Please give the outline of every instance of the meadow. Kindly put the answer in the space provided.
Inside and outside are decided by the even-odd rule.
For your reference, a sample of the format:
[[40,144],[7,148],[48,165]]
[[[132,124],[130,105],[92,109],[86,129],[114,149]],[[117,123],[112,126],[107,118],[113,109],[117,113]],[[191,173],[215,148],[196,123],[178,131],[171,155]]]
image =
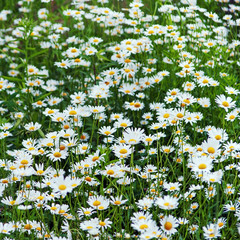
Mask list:
[[52,240],[119,240],[123,239],[184,240],[222,239],[231,240],[240,239],[240,198],[239,194],[240,148],[240,70],[240,31],[240,0],[218,0],[20,0],[3,0],[0,4],[0,221],[0,239],[5,240],[47,239]]

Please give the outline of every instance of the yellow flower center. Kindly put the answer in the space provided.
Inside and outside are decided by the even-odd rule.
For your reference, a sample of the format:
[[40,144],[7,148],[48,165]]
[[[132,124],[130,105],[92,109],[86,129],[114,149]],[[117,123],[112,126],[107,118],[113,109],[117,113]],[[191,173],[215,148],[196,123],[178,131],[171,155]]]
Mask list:
[[215,138],[216,140],[220,140],[222,137],[220,135],[216,135]]
[[207,165],[203,163],[199,165],[198,168],[201,169],[206,169],[207,167]]
[[23,229],[30,230],[34,227],[30,224],[27,224],[23,227],[25,228]]
[[227,101],[223,101],[222,104],[224,107],[229,107],[229,103]]
[[14,205],[16,201],[14,200],[9,202],[11,205]]
[[126,154],[128,152],[127,149],[121,149],[119,152],[122,154]]
[[178,113],[177,116],[178,118],[182,118],[184,115],[182,113]]
[[166,113],[162,116],[165,118],[169,118],[170,114],[168,113]]
[[110,170],[107,171],[108,176],[109,175],[113,175],[114,173],[114,171],[110,169]]
[[141,224],[139,228],[142,230],[149,228],[148,227],[148,225],[146,224],[142,224],[142,226]]
[[55,155],[53,156],[58,158],[62,156],[63,155],[59,152],[56,152],[52,155]]
[[93,206],[98,206],[102,203],[101,202],[97,200],[93,202]]
[[172,223],[167,221],[164,225],[164,228],[169,231],[170,230],[172,229]]
[[121,123],[121,125],[119,126],[123,127],[127,127],[127,124],[125,123]]
[[26,161],[25,159],[21,161],[21,164],[25,165],[29,163],[27,159]]
[[62,191],[66,189],[68,187],[66,185],[62,184],[61,186],[60,184],[58,188],[60,188],[58,189]]
[[69,115],[76,115],[78,113],[74,110],[71,110],[69,113]]
[[215,149],[212,147],[210,147],[207,149],[208,153],[213,154],[215,153]]

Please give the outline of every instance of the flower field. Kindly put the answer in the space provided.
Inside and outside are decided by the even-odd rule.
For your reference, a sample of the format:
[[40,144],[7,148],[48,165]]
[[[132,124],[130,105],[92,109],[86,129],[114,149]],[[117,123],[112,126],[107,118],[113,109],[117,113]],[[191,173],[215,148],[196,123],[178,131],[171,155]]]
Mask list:
[[235,240],[240,239],[240,173],[240,126],[239,122],[240,116],[240,0],[233,0],[44,0],[2,0],[0,4],[0,197],[0,239],[7,240],[47,239],[54,240],[111,240],[129,239],[190,240],[217,239]]

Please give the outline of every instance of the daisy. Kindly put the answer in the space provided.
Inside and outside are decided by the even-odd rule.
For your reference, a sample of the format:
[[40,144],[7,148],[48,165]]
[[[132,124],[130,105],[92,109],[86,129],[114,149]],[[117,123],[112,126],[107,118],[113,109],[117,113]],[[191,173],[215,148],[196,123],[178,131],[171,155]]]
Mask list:
[[68,152],[64,150],[62,151],[58,148],[54,148],[56,149],[53,149],[50,151],[49,152],[47,155],[53,162],[63,159],[66,159],[68,155]]
[[41,128],[41,124],[40,124],[36,122],[36,123],[31,122],[27,124],[23,127],[27,130],[30,131],[36,131]]
[[55,62],[54,65],[58,67],[66,69],[70,67],[71,65],[69,60],[63,60],[60,62]]
[[209,183],[221,183],[223,175],[223,171],[221,170],[219,170],[215,172],[209,172],[211,173],[205,172],[203,175],[203,176],[202,180]]
[[225,120],[226,119],[228,121],[233,122],[239,114],[239,111],[235,109],[234,110],[226,114]]
[[110,120],[114,120],[112,121],[116,120],[123,119],[123,114],[121,113],[112,113],[110,116]]
[[137,90],[136,85],[134,84],[124,83],[119,90],[119,92],[121,92],[125,95],[132,95],[132,97]]
[[163,152],[167,154],[168,154],[174,151],[175,150],[174,147],[168,146],[161,146],[160,150],[162,151],[160,152]]
[[220,150],[220,145],[219,141],[215,139],[209,138],[208,140],[203,142],[201,146],[203,150],[206,154],[212,155],[214,156],[219,154]]
[[125,105],[126,109],[131,109],[133,111],[138,111],[144,108],[144,103],[143,103],[139,101],[134,101],[132,102],[126,102]]
[[143,210],[146,210],[152,207],[154,202],[153,199],[147,198],[149,197],[143,197],[145,198],[141,199],[136,203],[138,207],[139,208]]
[[92,208],[82,208],[78,210],[78,215],[81,219],[82,216],[90,216],[95,213],[95,210]]
[[34,66],[32,65],[28,65],[27,69],[28,75],[34,75],[38,74],[39,70],[40,69],[38,69]]
[[179,224],[176,218],[171,215],[167,216],[166,216],[159,222],[161,223],[161,227],[162,231],[168,235],[171,235],[177,232],[177,231],[176,227],[177,228]]
[[161,209],[168,210],[176,209],[178,206],[178,199],[174,197],[168,196],[164,196],[163,198],[161,197],[156,200],[155,204],[159,206]]
[[167,109],[163,108],[158,111],[157,112],[158,118],[157,116],[158,121],[161,121],[168,120],[172,119],[174,115],[174,111],[171,109]]
[[114,124],[115,127],[117,128],[121,128],[121,127],[125,129],[126,128],[132,126],[132,121],[128,120],[130,119],[124,118],[121,118],[117,119],[117,120]]
[[107,126],[104,126],[99,129],[99,133],[108,137],[108,136],[112,136],[115,131],[116,133],[116,128],[113,128],[109,126],[105,127]]
[[209,133],[209,137],[218,140],[216,141],[224,142],[228,139],[228,135],[225,131],[225,130],[219,128],[216,128],[212,129]]
[[108,208],[109,206],[109,200],[107,199],[102,196],[90,196],[87,202],[92,208],[99,210],[104,210]]
[[210,107],[211,103],[209,98],[203,97],[205,98],[201,98],[197,99],[198,104],[205,108],[206,108]]
[[67,193],[71,192],[73,188],[72,185],[72,181],[69,176],[65,178],[62,176],[58,177],[53,179],[51,184],[50,187],[51,187],[53,192],[60,193],[63,197],[66,196]]
[[89,48],[85,49],[85,54],[88,56],[94,55],[98,52],[97,49],[91,46],[92,47],[87,47]]
[[105,111],[105,107],[103,106],[94,106],[96,107],[93,106],[89,106],[89,111],[92,113],[96,114],[101,113]]
[[43,176],[48,175],[51,173],[52,169],[52,167],[47,167],[44,171],[44,164],[35,164],[35,175],[39,176]]
[[207,227],[203,227],[204,235],[205,239],[214,239],[220,237],[221,237],[221,233],[220,232],[217,224],[211,224],[213,223],[209,224]]
[[231,200],[229,204],[226,204],[223,206],[224,212],[234,212],[239,211],[239,203],[238,202],[234,204]]
[[102,174],[106,176],[116,178],[120,178],[124,176],[125,174],[125,173],[124,169],[123,169],[117,165],[109,166],[110,165],[106,166],[104,171],[102,171]]
[[112,204],[116,206],[119,206],[126,203],[128,200],[122,200],[122,195],[119,197],[115,197],[111,196],[110,199],[111,197],[111,202],[110,200],[111,204]]
[[227,93],[231,95],[236,95],[240,93],[240,91],[239,91],[234,88],[230,87],[226,87],[226,91],[225,89],[226,93]]
[[227,111],[229,111],[227,110],[235,107],[235,101],[233,101],[231,97],[226,97],[222,94],[218,96],[217,96],[215,100],[219,107],[223,108]]
[[126,142],[127,144],[134,145],[138,144],[142,139],[143,137],[144,130],[139,128],[127,128],[123,133],[123,138]]
[[144,232],[150,229],[151,227],[156,226],[156,224],[153,220],[149,219],[143,219],[139,220],[135,222],[134,222],[130,225],[136,230],[142,232]]
[[113,150],[116,156],[117,157],[122,159],[123,158],[127,158],[131,153],[132,155],[133,150],[131,146],[129,145],[123,144],[119,144],[121,145],[115,145],[113,146]]
[[79,49],[72,47],[70,48],[66,51],[66,53],[67,57],[72,58],[76,58],[80,53]]
[[212,159],[210,158],[205,157],[201,156],[202,157],[195,158],[197,157],[193,158],[193,162],[192,165],[191,170],[195,172],[207,172],[211,171],[211,170],[213,167],[212,163]]
[[154,135],[147,135],[149,136],[145,135],[144,135],[142,139],[142,142],[147,146],[151,145],[153,142],[154,140],[155,142],[156,138]]
[[89,39],[89,43],[94,45],[98,45],[99,43],[103,42],[103,39],[96,37],[92,37]]
[[11,206],[18,205],[24,202],[25,201],[19,194],[15,200],[10,196],[2,199],[1,201],[3,204]]
[[166,191],[171,191],[169,192],[175,191],[179,191],[180,190],[180,186],[183,185],[177,182],[175,183],[165,183],[164,182],[163,187]]
[[94,218],[94,219],[84,221],[80,223],[80,229],[86,231],[90,231],[97,230],[93,232],[96,234],[98,234],[99,230],[98,230],[100,226],[99,225],[99,220],[98,218]]
[[113,222],[108,219],[110,218],[105,218],[107,219],[101,220],[99,222],[100,228],[105,229],[110,228],[112,223]]
[[199,226],[197,225],[190,225],[188,229],[191,234],[193,234],[198,230]]

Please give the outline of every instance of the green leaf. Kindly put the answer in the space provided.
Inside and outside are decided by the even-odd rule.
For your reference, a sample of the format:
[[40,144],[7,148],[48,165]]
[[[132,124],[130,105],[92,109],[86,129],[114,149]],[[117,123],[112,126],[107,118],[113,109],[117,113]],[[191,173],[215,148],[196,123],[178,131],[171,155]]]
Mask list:
[[37,48],[27,47],[27,50],[35,50]]
[[29,55],[29,59],[30,59],[39,55],[46,53],[48,50],[49,49],[45,49],[43,50],[33,54],[30,56]]
[[15,124],[12,129],[9,130],[11,131],[17,128],[20,124],[22,120],[23,119],[18,119],[16,123]]
[[10,81],[14,81],[23,82],[24,80],[19,78],[13,77],[3,76],[1,77]]
[[38,129],[38,131],[41,137],[45,138],[45,136],[41,129]]
[[97,58],[101,61],[105,60],[106,61],[110,61],[108,58],[100,54],[106,51],[105,49],[102,49],[100,50],[96,53]]
[[24,54],[25,53],[23,49],[22,51],[21,49],[8,46],[7,47],[13,50],[16,50]]
[[37,101],[41,100],[48,96],[52,94],[52,92],[48,92],[48,93],[43,95],[38,98],[37,98],[36,102]]

